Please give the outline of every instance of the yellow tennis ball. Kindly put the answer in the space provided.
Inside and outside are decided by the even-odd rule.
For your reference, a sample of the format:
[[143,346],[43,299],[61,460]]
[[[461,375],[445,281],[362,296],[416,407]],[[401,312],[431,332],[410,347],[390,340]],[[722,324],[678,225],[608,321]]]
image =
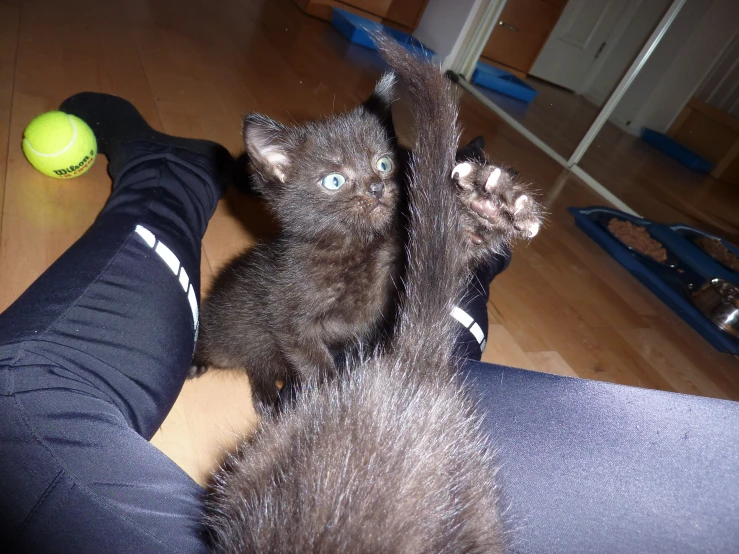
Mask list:
[[97,151],[97,143],[94,133],[84,121],[76,116],[58,111],[51,111],[38,116],[30,122],[25,131],[22,146],[24,154],[33,167],[42,173],[51,177],[66,179],[76,177],[86,172],[93,164]]

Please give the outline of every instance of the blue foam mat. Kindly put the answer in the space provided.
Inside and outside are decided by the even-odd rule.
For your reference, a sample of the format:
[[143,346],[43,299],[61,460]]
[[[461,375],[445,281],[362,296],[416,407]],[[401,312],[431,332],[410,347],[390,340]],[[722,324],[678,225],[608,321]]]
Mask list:
[[376,47],[370,34],[380,31],[385,31],[412,53],[425,57],[432,57],[435,53],[409,34],[339,8],[334,8],[332,16],[332,25],[351,42],[376,51]]
[[538,93],[538,92],[516,76],[506,71],[482,62],[478,62],[475,70],[472,76],[471,82],[480,86],[486,88],[527,103],[530,103]]
[[[633,275],[719,351],[739,355],[739,341],[721,330],[712,323],[693,305],[684,287],[689,283],[699,285],[711,278],[723,276],[713,272],[722,266],[681,235],[687,229],[703,234],[703,232],[685,225],[662,225],[607,207],[594,206],[585,208],[567,208],[574,217],[576,225]],[[612,216],[645,227],[651,235],[665,246],[676,267],[671,269],[630,249],[608,231],[607,222]],[[736,283],[739,276],[735,272],[729,280]]]

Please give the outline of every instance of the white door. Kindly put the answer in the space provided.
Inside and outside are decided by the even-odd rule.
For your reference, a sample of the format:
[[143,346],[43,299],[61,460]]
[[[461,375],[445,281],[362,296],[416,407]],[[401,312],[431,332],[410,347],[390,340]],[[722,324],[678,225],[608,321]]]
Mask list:
[[606,47],[607,39],[621,18],[624,11],[631,2],[624,0],[569,0],[561,16],[531,70],[530,74],[568,89],[579,92],[592,64]]

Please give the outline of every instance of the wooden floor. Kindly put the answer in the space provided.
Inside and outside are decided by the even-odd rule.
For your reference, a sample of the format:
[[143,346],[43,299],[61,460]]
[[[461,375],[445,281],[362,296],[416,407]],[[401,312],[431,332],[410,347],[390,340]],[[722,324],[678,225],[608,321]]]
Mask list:
[[[133,101],[153,126],[168,133],[219,140],[235,153],[240,151],[240,119],[245,112],[260,111],[285,121],[315,117],[356,105],[369,93],[381,69],[374,55],[347,42],[326,23],[303,15],[289,0],[175,0],[66,0],[0,0],[0,310],[6,307],[90,226],[111,190],[103,159],[87,174],[69,183],[48,179],[30,168],[19,149],[23,129],[34,115],[56,107],[66,97],[83,89],[113,93]],[[495,161],[518,168],[524,178],[537,185],[550,212],[548,224],[530,245],[516,247],[511,268],[494,281],[489,309],[491,321],[486,360],[536,370],[678,392],[739,400],[739,361],[712,348],[575,227],[564,208],[605,202],[473,99],[467,95],[461,100],[466,139],[482,133],[488,139],[488,152]],[[254,423],[246,380],[239,374],[212,372],[187,386],[154,442],[201,483],[221,452]],[[264,214],[259,205],[233,192],[221,202],[204,238],[202,263],[203,285],[206,289],[215,270],[264,230]],[[664,181],[660,165],[644,163],[617,173],[625,190],[639,191],[640,180]],[[674,210],[675,197],[656,194],[649,201],[657,209]],[[600,162],[607,168],[619,163],[605,155]]]

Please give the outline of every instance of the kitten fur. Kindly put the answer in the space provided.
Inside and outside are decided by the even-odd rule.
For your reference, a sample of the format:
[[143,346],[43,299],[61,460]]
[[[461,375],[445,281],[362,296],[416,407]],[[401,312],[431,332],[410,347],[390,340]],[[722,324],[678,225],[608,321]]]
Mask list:
[[[495,482],[495,463],[479,417],[457,377],[452,352],[457,326],[449,314],[469,274],[469,262],[478,244],[466,248],[473,230],[493,250],[501,239],[491,219],[504,218],[489,184],[490,167],[453,165],[457,134],[457,109],[449,83],[433,65],[417,59],[386,37],[377,37],[384,58],[407,85],[415,107],[419,138],[411,162],[407,284],[391,346],[355,364],[347,374],[317,386],[314,380],[300,390],[294,403],[277,416],[263,417],[259,428],[215,475],[206,500],[208,528],[215,553],[273,552],[352,553],[474,553],[506,551],[506,535],[500,517],[502,503]],[[538,220],[533,210],[510,210],[513,228],[521,227],[520,234],[530,235]],[[466,208],[455,189],[463,187],[475,196],[479,222],[472,226],[462,218]]]
[[[331,377],[336,371],[333,354],[353,343],[372,342],[393,315],[395,288],[403,261],[403,239],[397,211],[401,196],[394,138],[389,127],[394,81],[390,73],[380,81],[368,101],[354,110],[297,126],[286,126],[259,114],[246,116],[243,129],[246,148],[256,173],[253,187],[262,194],[282,226],[277,240],[261,242],[231,262],[217,277],[200,316],[200,334],[190,376],[198,375],[209,366],[225,368],[242,367],[248,371],[256,407],[262,413],[273,409],[278,402],[276,380],[293,381]],[[338,191],[327,190],[321,183],[322,177],[335,172],[346,176],[346,182]],[[376,166],[382,157],[390,160],[393,168],[382,172]]]

